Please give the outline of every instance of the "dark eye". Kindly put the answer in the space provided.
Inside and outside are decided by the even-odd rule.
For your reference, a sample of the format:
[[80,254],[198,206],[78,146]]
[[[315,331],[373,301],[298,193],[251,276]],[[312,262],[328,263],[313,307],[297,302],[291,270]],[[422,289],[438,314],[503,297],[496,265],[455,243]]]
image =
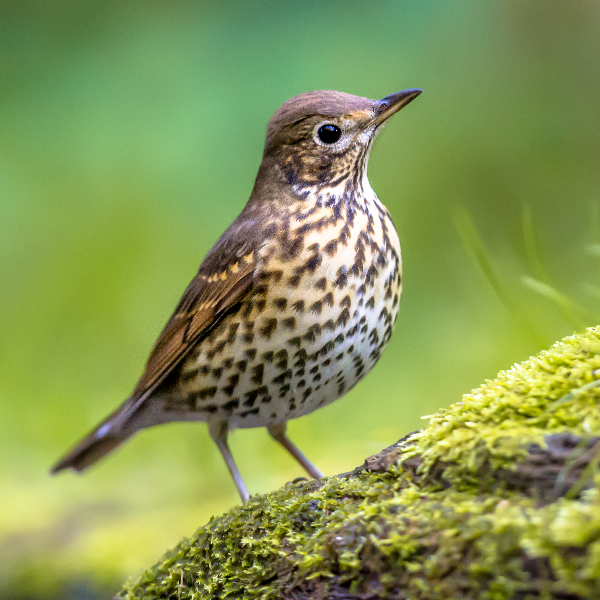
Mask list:
[[333,144],[339,140],[341,136],[341,129],[335,125],[331,124],[327,124],[320,126],[317,133],[320,140],[324,143],[329,144]]

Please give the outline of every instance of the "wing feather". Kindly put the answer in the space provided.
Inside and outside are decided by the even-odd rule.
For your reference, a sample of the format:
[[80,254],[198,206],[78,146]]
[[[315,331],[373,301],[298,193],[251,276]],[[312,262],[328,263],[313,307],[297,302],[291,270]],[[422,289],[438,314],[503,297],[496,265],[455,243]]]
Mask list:
[[79,471],[86,468],[116,447],[136,430],[135,419],[152,400],[153,394],[193,348],[228,314],[238,308],[247,296],[251,294],[257,268],[257,256],[255,251],[264,240],[264,230],[262,220],[247,218],[244,211],[220,238],[201,264],[198,272],[185,291],[174,312],[161,333],[150,355],[144,372],[131,396],[51,469],[53,473],[69,467]]
[[254,261],[245,261],[233,274],[230,268],[224,268],[220,273],[225,273],[226,277],[207,277],[199,272],[184,293],[177,308],[162,331],[148,359],[145,370],[133,393],[134,397],[146,396],[153,391],[203,337],[229,312],[245,298],[252,286],[256,265]]

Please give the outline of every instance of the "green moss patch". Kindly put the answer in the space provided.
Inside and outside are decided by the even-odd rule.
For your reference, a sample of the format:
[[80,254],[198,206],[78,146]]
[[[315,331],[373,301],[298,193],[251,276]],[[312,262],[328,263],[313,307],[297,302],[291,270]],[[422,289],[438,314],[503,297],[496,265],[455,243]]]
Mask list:
[[122,589],[120,598],[363,598],[445,598],[600,598],[600,475],[597,470],[600,447],[600,326],[567,338],[542,353],[504,372],[467,395],[458,403],[433,415],[428,426],[372,458],[356,471],[317,482],[290,483],[274,493],[256,497],[200,528],[192,538],[181,542],[138,580]]

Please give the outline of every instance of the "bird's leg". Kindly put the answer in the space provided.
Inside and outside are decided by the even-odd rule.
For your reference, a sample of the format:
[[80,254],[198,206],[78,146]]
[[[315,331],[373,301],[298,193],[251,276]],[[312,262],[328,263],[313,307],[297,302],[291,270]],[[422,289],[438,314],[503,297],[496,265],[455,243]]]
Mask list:
[[240,474],[227,443],[228,426],[226,421],[215,420],[209,422],[209,432],[212,438],[218,447],[223,457],[238,490],[242,503],[246,503],[249,498],[249,494]]
[[271,424],[266,427],[270,435],[278,442],[295,458],[311,477],[315,479],[320,479],[324,477],[324,474],[312,464],[296,446],[292,442],[286,435],[286,423]]

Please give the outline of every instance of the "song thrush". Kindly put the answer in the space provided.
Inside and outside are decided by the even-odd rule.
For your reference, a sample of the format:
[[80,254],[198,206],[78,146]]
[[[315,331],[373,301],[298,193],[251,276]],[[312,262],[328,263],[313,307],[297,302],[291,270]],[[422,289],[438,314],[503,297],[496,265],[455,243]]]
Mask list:
[[323,477],[286,436],[286,422],[334,401],[354,386],[373,367],[390,337],[398,311],[401,288],[401,263],[399,239],[389,214],[372,189],[367,178],[367,162],[374,138],[388,118],[419,95],[422,90],[408,89],[376,101],[335,91],[314,91],[287,100],[269,121],[262,162],[248,203],[206,256],[152,350],[144,372],[131,396],[52,469],[52,473],[71,467],[80,472],[142,428],[167,422],[188,420],[207,421],[210,433],[222,454],[244,502],[249,496],[226,442],[228,429],[262,426],[295,457],[313,478]]

